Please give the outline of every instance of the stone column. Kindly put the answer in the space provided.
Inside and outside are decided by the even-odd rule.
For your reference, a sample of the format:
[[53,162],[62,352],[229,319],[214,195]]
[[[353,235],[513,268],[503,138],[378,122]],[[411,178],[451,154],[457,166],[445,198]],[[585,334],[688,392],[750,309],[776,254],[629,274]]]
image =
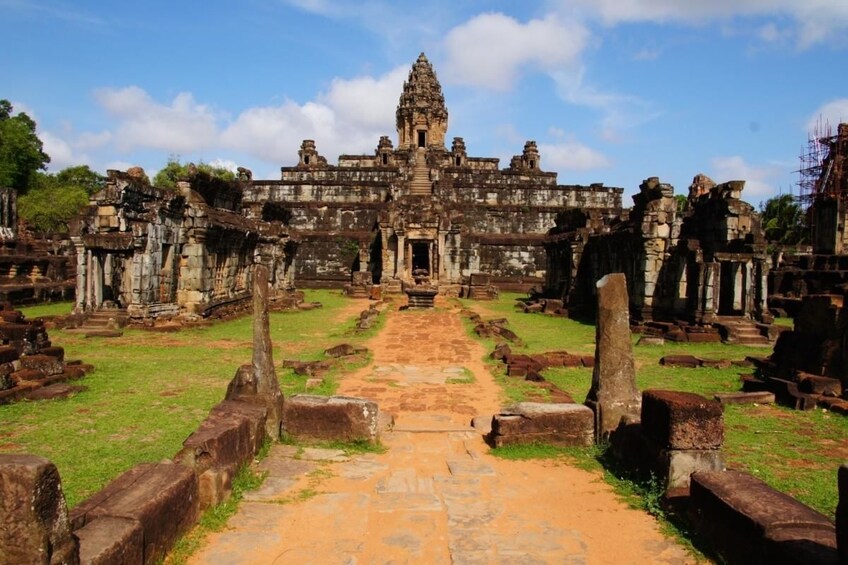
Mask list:
[[623,417],[639,418],[641,407],[641,397],[635,382],[635,371],[629,322],[629,306],[625,275],[621,273],[613,273],[605,276],[596,283],[598,299],[595,361],[591,388],[584,403],[593,410],[595,417],[595,433],[596,441],[603,441],[615,430]]
[[86,259],[87,253],[80,238],[76,237],[72,237],[76,252],[77,270],[75,305],[75,312],[79,313],[85,310],[85,296],[88,273],[86,267]]
[[269,275],[267,267],[263,265],[255,265],[253,281],[253,306],[254,310],[253,325],[253,351],[252,364],[253,374],[256,384],[256,393],[263,400],[268,410],[266,422],[266,431],[273,441],[279,439],[282,414],[283,395],[280,389],[273,361],[269,322]]
[[403,279],[405,275],[405,254],[406,240],[405,236],[400,235],[396,237],[398,240],[397,249],[396,278]]

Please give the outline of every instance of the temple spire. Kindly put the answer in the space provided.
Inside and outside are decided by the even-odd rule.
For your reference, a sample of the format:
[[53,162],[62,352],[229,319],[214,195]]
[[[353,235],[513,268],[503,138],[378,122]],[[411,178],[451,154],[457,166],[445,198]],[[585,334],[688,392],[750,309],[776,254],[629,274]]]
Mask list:
[[424,53],[422,52],[412,67],[408,78],[404,85],[396,113],[399,149],[415,149],[419,147],[445,147],[444,143],[448,120],[448,115],[441,87],[431,64]]

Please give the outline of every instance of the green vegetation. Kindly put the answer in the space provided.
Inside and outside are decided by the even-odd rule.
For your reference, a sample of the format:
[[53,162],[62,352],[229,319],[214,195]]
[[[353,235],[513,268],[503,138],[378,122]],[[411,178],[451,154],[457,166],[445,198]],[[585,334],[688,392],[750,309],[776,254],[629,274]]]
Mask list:
[[767,241],[783,245],[796,245],[807,241],[807,230],[805,214],[800,205],[791,194],[783,194],[773,197],[760,204],[760,211],[762,224]]
[[105,179],[87,166],[68,167],[55,175],[41,172],[35,173],[28,191],[19,198],[18,205],[19,216],[35,229],[45,232],[68,232],[68,221],[80,213],[81,209],[89,203],[89,197],[104,186]]
[[13,115],[14,110],[12,104],[3,98],[0,102],[0,187],[12,187],[22,194],[28,190],[37,171],[44,170],[50,161],[50,157],[43,151],[43,143],[38,137],[36,131],[36,124],[24,111]]
[[[0,407],[3,426],[0,432],[0,452],[31,452],[52,460],[59,468],[69,505],[73,507],[122,472],[140,462],[160,460],[172,456],[180,449],[182,442],[206,416],[210,408],[223,399],[226,388],[238,366],[251,361],[252,319],[247,317],[172,334],[126,329],[123,336],[105,341],[50,329],[51,340],[65,348],[67,359],[78,359],[95,366],[95,371],[78,382],[89,389],[64,400],[18,403]],[[316,291],[307,293],[307,300],[322,302],[323,309],[272,313],[270,319],[276,365],[285,358],[304,359],[321,357],[324,349],[342,342],[359,343],[365,336],[348,334],[359,311],[337,292]],[[23,310],[28,316],[43,315],[51,306]]]
[[[761,406],[727,406],[725,413],[725,455],[729,467],[751,472],[775,488],[788,493],[825,514],[833,517],[837,500],[836,470],[848,457],[848,418],[819,410],[797,411],[775,405]],[[767,356],[771,349],[712,343],[683,344],[667,343],[661,346],[634,346],[638,385],[642,390],[654,388],[693,392],[711,398],[718,392],[737,392],[741,389],[739,375],[754,369],[734,366],[726,369],[701,368],[689,369],[660,366],[658,361],[663,355],[688,354],[704,358],[741,360],[748,356]],[[478,311],[485,319],[507,317],[511,329],[526,343],[525,347],[511,346],[515,353],[529,353],[562,350],[577,354],[594,354],[594,326],[567,319],[519,312],[512,307],[518,294],[504,294],[498,301],[487,303],[463,301],[465,306]],[[586,368],[557,368],[544,370],[545,378],[570,394],[578,403],[584,399],[591,383],[591,370]],[[511,401],[545,398],[531,382],[505,376],[503,363],[489,362],[493,373]],[[489,351],[494,347],[494,340],[484,340]],[[639,336],[633,335],[634,345]]]
[[40,317],[62,316],[70,314],[74,307],[74,302],[68,301],[60,302],[47,303],[30,306],[20,307],[19,310],[23,312],[27,319],[34,319]]
[[193,172],[200,172],[205,173],[212,177],[227,181],[235,180],[235,173],[232,171],[223,167],[215,166],[202,162],[196,165],[192,163],[180,163],[178,156],[171,156],[164,168],[157,172],[152,181],[152,185],[161,188],[167,188],[172,189],[176,188],[176,182],[190,178]]

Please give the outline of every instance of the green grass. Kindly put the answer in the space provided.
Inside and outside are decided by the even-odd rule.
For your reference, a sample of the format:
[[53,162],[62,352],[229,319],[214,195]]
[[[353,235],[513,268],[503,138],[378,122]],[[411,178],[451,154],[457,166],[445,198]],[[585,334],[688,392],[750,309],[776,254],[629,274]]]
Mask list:
[[[724,453],[729,467],[751,472],[776,489],[786,492],[832,518],[838,498],[836,475],[839,465],[848,458],[848,418],[819,410],[798,411],[778,406],[746,406],[727,406],[724,417],[725,427]],[[665,389],[692,392],[712,398],[715,393],[741,391],[740,374],[754,372],[751,368],[733,366],[726,369],[700,368],[691,369],[660,366],[658,360],[666,354],[688,354],[703,358],[740,360],[747,356],[768,356],[772,349],[713,343],[682,344],[668,342],[661,346],[634,346],[634,358],[637,369],[637,383],[640,389]],[[515,353],[528,353],[561,350],[582,354],[594,354],[594,326],[567,319],[514,311],[513,305],[516,294],[502,294],[499,300],[491,302],[462,301],[465,306],[482,314],[485,319],[506,317],[510,328],[525,341],[525,347],[511,346]],[[578,402],[583,402],[591,384],[592,372],[589,368],[556,368],[543,371],[545,378],[570,394]],[[497,381],[501,383],[508,402],[539,398],[535,385],[518,378],[506,377],[503,363],[486,361]],[[483,339],[488,352],[496,345],[493,340]],[[638,335],[633,335],[633,344],[638,341]]]
[[32,319],[40,317],[55,316],[63,316],[71,313],[75,303],[71,301],[59,302],[48,303],[31,306],[20,307],[19,310],[23,312],[27,319]]
[[[247,317],[174,333],[160,333],[126,329],[122,337],[107,340],[86,338],[58,330],[50,330],[50,341],[65,348],[67,359],[78,359],[95,366],[95,370],[77,383],[89,389],[64,400],[17,403],[0,407],[0,452],[31,453],[51,459],[58,467],[69,506],[73,507],[124,471],[141,462],[161,460],[173,456],[181,447],[183,441],[207,415],[210,408],[222,400],[228,384],[240,365],[251,361],[252,317]],[[344,341],[354,344],[361,342],[365,336],[352,334],[353,323],[359,311],[350,309],[351,302],[339,293],[328,291],[309,291],[306,299],[323,302],[323,309],[272,313],[270,319],[274,359],[277,365],[285,358],[305,359],[323,356],[323,350]]]

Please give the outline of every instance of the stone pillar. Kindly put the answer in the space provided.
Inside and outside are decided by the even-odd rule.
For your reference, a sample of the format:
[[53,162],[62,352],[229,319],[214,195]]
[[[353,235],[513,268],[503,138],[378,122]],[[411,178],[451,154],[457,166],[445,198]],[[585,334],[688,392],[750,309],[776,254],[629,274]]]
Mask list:
[[86,251],[80,237],[72,237],[76,252],[77,270],[75,305],[75,312],[79,313],[85,310],[85,296],[88,273],[86,267]]
[[595,433],[596,441],[604,441],[617,427],[623,416],[639,418],[641,407],[641,398],[635,380],[635,371],[629,322],[629,306],[625,275],[621,273],[613,273],[605,276],[596,283],[598,297],[595,362],[591,388],[584,403],[593,410],[595,417]]
[[269,322],[269,276],[267,267],[257,264],[254,268],[253,287],[253,305],[254,309],[253,330],[253,353],[252,364],[256,386],[257,394],[264,399],[268,412],[266,423],[266,429],[269,436],[275,440],[279,438],[282,413],[283,396],[280,390],[278,381],[273,362]]
[[71,534],[67,508],[58,471],[52,462],[38,456],[21,454],[2,454],[0,458],[0,562],[12,564],[79,565],[79,547],[76,538]]
[[397,238],[398,239],[397,250],[396,277],[402,279],[404,278],[405,274],[405,256],[406,238],[400,234]]

